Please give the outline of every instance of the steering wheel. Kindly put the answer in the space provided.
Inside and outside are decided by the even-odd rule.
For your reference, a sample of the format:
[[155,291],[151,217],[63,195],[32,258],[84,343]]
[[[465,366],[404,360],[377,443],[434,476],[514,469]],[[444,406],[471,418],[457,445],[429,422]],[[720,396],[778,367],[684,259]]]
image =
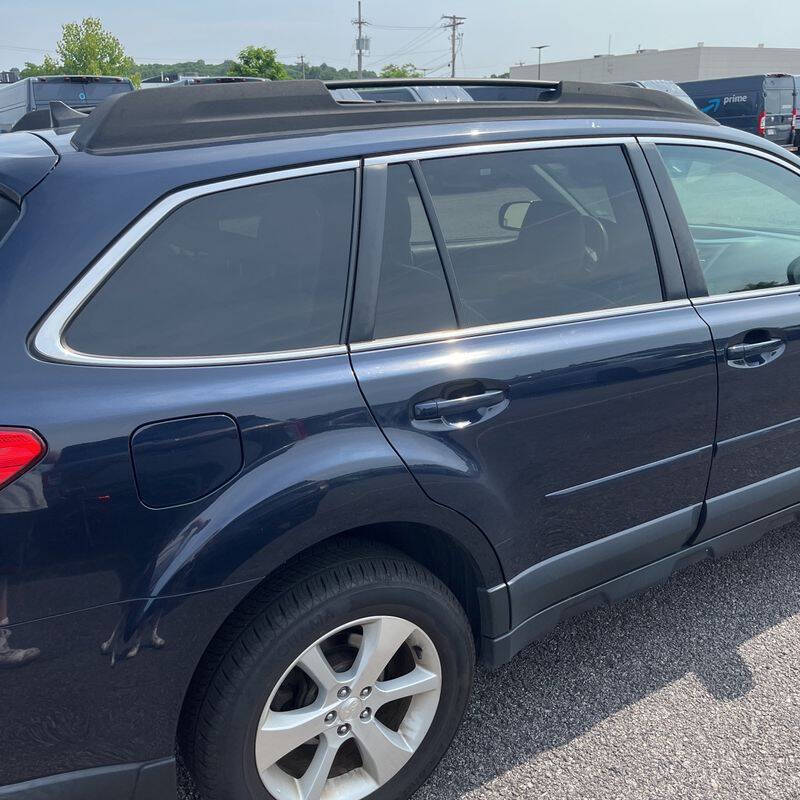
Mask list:
[[584,260],[587,271],[591,271],[605,260],[609,253],[610,245],[608,234],[606,229],[600,220],[590,215],[582,215],[585,233]]
[[797,285],[800,281],[800,256],[791,261],[787,268],[787,277],[789,285]]

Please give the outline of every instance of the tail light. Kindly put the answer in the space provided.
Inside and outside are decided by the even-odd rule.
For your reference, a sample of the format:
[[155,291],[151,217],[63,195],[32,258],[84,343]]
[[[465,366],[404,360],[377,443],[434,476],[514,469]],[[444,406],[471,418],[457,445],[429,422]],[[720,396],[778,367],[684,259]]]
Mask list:
[[17,478],[39,460],[45,452],[46,448],[44,441],[32,430],[24,428],[0,428],[0,489]]
[[758,131],[759,135],[764,136],[766,135],[766,115],[764,111],[761,111],[758,118]]
[[791,130],[793,134],[796,130],[797,124],[797,109],[793,107],[791,117]]

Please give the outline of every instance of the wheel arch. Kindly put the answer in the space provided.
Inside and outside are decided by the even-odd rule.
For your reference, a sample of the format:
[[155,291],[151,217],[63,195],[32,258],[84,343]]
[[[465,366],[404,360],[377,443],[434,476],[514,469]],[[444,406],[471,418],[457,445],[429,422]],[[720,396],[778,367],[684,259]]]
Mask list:
[[475,551],[455,531],[416,521],[395,521],[369,524],[345,530],[299,549],[290,558],[277,565],[248,591],[231,610],[209,641],[189,681],[178,720],[177,740],[180,748],[196,708],[192,704],[195,686],[208,680],[208,675],[222,659],[233,638],[242,631],[260,608],[254,600],[281,572],[295,565],[311,552],[319,552],[319,547],[334,547],[344,539],[387,545],[426,567],[450,589],[464,610],[472,628],[476,649],[479,653],[483,637],[499,635],[508,630],[510,621],[506,584],[502,580],[502,574],[496,554],[483,535],[476,528]]

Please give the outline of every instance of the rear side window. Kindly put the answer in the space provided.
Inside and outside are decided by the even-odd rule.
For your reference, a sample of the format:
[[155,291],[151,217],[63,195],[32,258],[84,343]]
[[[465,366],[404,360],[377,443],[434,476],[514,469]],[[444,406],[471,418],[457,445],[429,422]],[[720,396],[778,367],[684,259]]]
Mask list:
[[78,314],[65,333],[66,345],[79,352],[118,357],[195,357],[270,352],[337,344],[340,338],[348,270],[354,198],[354,173],[342,171],[262,184],[202,196],[181,206],[157,226],[116,269]]
[[0,195],[0,244],[18,217],[19,215],[19,208],[7,198]]
[[456,328],[456,323],[451,299],[429,222],[410,168],[406,163],[389,166],[386,210],[380,276],[374,333],[376,339]]
[[651,303],[662,300],[660,277],[649,228],[628,164],[619,146],[590,146],[546,149],[434,159],[422,164],[453,267],[466,325],[480,325]]

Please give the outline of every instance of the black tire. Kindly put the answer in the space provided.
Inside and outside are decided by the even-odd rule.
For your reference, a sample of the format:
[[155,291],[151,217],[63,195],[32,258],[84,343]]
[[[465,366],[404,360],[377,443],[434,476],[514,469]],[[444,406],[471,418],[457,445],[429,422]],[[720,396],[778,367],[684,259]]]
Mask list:
[[449,746],[463,715],[473,681],[475,651],[472,631],[463,609],[447,587],[421,565],[388,547],[359,541],[345,540],[288,566],[245,602],[216,639],[195,678],[186,703],[182,728],[182,753],[203,800],[272,800],[256,769],[254,746],[259,717],[274,687],[297,657],[320,637],[353,620],[375,615],[398,616],[418,626],[433,642],[441,663],[441,695],[432,725],[411,758],[388,782],[368,795],[369,800],[403,800],[411,795],[434,769]]

